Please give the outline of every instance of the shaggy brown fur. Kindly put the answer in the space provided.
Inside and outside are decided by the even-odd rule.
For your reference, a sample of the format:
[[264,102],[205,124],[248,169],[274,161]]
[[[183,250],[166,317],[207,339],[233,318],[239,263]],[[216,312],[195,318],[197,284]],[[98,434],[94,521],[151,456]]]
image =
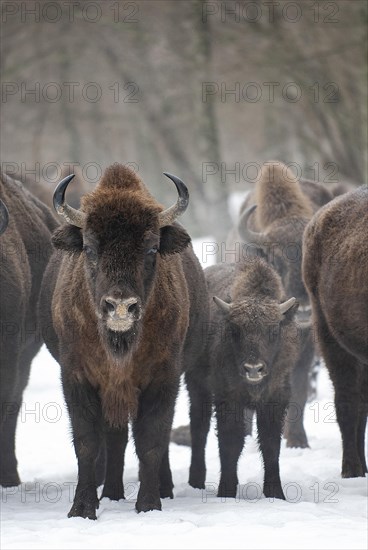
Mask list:
[[[203,386],[202,401],[196,404],[197,397],[190,390],[192,457],[189,482],[195,488],[205,488],[205,472],[204,450],[210,421],[212,398],[215,403],[221,464],[221,476],[218,497],[235,497],[238,482],[236,470],[238,460],[244,444],[245,429],[244,416],[245,409],[256,410],[260,446],[265,467],[264,494],[269,497],[284,498],[280,480],[278,463],[282,426],[290,396],[289,378],[298,352],[298,340],[293,319],[297,304],[284,314],[280,312],[279,305],[285,298],[281,280],[273,268],[259,257],[242,264],[224,264],[206,268],[205,273],[210,296],[217,296],[231,305],[227,314],[212,301],[206,349],[200,363],[201,367],[198,373],[198,384]],[[256,370],[262,364],[265,376],[254,385],[246,378],[247,369],[253,365]]]
[[[286,295],[296,297],[301,306],[308,306],[309,302],[307,293],[302,280],[301,270],[302,252],[302,240],[304,229],[318,205],[327,198],[322,185],[304,181],[299,183],[293,172],[282,163],[275,160],[265,164],[262,169],[253,192],[246,197],[241,209],[243,211],[252,205],[257,203],[257,209],[247,222],[252,231],[262,232],[264,245],[257,249],[256,253],[267,260],[276,270],[281,277],[285,290]],[[287,445],[293,447],[307,447],[308,443],[303,424],[303,415],[308,393],[308,379],[314,358],[314,350],[310,331],[304,329],[300,334],[300,354],[295,366],[292,377],[292,401],[297,411],[296,416],[294,411],[294,418],[286,423],[285,435],[287,439]],[[246,242],[242,249],[244,258],[254,255],[254,244],[250,248]]]
[[264,164],[262,168],[258,179],[256,185],[252,203],[257,204],[256,217],[256,225],[268,234],[274,224],[275,227],[279,223],[283,224],[285,218],[307,219],[312,216],[312,207],[309,201],[304,195],[297,179],[289,167],[278,161],[271,161]]
[[[95,190],[83,198],[81,206],[87,217],[83,230],[68,224],[54,233],[53,242],[62,252],[55,252],[45,276],[43,302],[50,305],[44,319],[44,327],[52,326],[52,330],[46,339],[48,346],[61,365],[64,394],[71,414],[76,452],[79,461],[80,483],[69,515],[96,518],[97,497],[94,465],[101,451],[106,431],[107,465],[103,496],[118,499],[124,497],[122,478],[128,419],[132,420],[136,449],[140,462],[141,485],[136,506],[138,512],[161,508],[160,497],[172,496],[172,482],[167,453],[170,430],[181,371],[184,366],[192,364],[202,346],[200,331],[208,306],[208,300],[203,273],[190,245],[190,237],[179,224],[159,228],[159,216],[162,208],[150,194],[136,173],[124,166],[116,164],[108,168]],[[108,313],[105,296],[124,298],[137,297],[141,313],[130,330],[116,333],[108,327]],[[89,426],[83,426],[83,417],[91,402],[94,410]]]
[[4,486],[12,486],[20,484],[15,453],[15,440],[16,424],[23,393],[28,381],[31,361],[41,347],[42,341],[39,332],[39,319],[37,313],[37,305],[42,277],[52,250],[51,241],[51,231],[57,227],[58,223],[46,206],[24,188],[21,183],[0,173],[0,196],[8,208],[9,214],[9,225],[0,238],[0,252],[1,256],[0,275],[1,316],[0,381],[0,484]]
[[329,202],[334,198],[334,194],[332,193],[330,188],[326,188],[326,186],[321,183],[303,179],[301,179],[299,183],[302,191],[304,195],[308,197],[312,206],[313,212],[314,213],[320,208]]
[[307,227],[304,238],[303,276],[311,299],[319,346],[330,374],[335,390],[335,406],[343,444],[342,477],[364,476],[367,471],[364,448],[365,430],[368,408],[368,246],[366,237],[368,221],[368,186],[363,186],[357,190],[343,195],[322,208],[313,218]]
[[[308,306],[308,296],[301,277],[302,244],[303,232],[313,213],[333,199],[333,190],[320,183],[302,179],[298,182],[292,172],[280,162],[274,161],[266,164],[262,169],[254,191],[247,196],[240,209],[240,215],[249,207],[254,204],[258,205],[255,212],[247,222],[251,230],[264,233],[264,245],[256,253],[267,259],[274,266],[281,276],[287,294],[295,296],[302,305]],[[308,445],[303,423],[303,414],[309,387],[309,374],[316,357],[310,331],[304,330],[301,334],[300,354],[292,376],[292,400],[297,410],[296,420],[287,422],[285,433],[288,446],[304,447]],[[254,245],[250,247],[242,242],[237,228],[233,228],[227,239],[226,250],[230,251],[238,249],[240,259],[254,254]],[[337,192],[344,192],[344,187]],[[290,260],[288,256],[289,250],[291,254]]]

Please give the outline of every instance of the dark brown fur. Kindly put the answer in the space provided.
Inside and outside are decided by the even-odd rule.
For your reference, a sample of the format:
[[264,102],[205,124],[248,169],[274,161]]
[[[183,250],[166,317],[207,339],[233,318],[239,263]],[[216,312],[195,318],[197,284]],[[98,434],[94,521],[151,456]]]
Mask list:
[[[76,451],[79,461],[80,480],[70,515],[96,518],[96,484],[100,483],[93,468],[106,433],[107,465],[103,496],[118,499],[124,496],[122,478],[128,419],[132,420],[137,453],[140,460],[141,485],[136,506],[138,511],[161,509],[160,497],[172,496],[172,482],[167,453],[170,430],[180,375],[184,366],[191,365],[201,346],[200,331],[208,303],[203,273],[190,245],[190,237],[179,224],[159,228],[158,214],[163,209],[150,194],[136,173],[124,166],[116,164],[106,170],[96,189],[82,199],[82,208],[87,217],[84,230],[68,225],[54,233],[53,242],[60,251],[55,252],[45,276],[43,302],[50,303],[43,327],[53,327],[46,341],[52,353],[61,364],[64,393],[71,413]],[[142,305],[142,318],[129,333],[113,333],[107,329],[103,307],[105,293],[114,293],[124,298],[138,296]],[[93,437],[81,420],[89,402],[93,402],[94,412],[91,421],[94,431]],[[86,244],[95,249],[95,259],[86,256]],[[153,257],[145,251],[158,246],[158,252]]]
[[37,304],[43,274],[52,251],[51,240],[51,231],[57,227],[58,223],[46,206],[23,187],[21,183],[0,173],[0,196],[9,210],[9,225],[0,238],[1,263],[0,267],[1,325],[0,380],[0,485],[11,486],[20,484],[15,453],[15,438],[16,424],[24,390],[27,384],[32,360],[42,345],[39,329],[39,319],[37,313]]
[[362,186],[358,190],[342,195],[321,209],[313,218],[307,227],[304,238],[303,276],[310,296],[318,342],[335,389],[335,406],[343,444],[342,477],[364,476],[367,471],[364,449],[365,430],[368,408],[368,243],[367,239],[368,213],[368,186]]
[[[231,305],[229,313],[224,313],[213,301],[211,305],[206,348],[197,373],[198,386],[203,386],[201,403],[196,403],[197,396],[189,390],[191,402],[191,424],[192,458],[189,482],[195,488],[205,488],[205,470],[204,450],[211,414],[211,403],[215,403],[221,465],[221,476],[218,497],[235,497],[237,486],[237,463],[244,444],[245,429],[244,414],[245,409],[256,410],[260,445],[265,468],[264,494],[269,497],[284,498],[279,475],[278,461],[283,423],[290,396],[290,376],[298,351],[298,340],[293,319],[297,304],[284,314],[280,312],[279,305],[285,298],[281,280],[272,267],[259,257],[240,264],[220,264],[206,269],[205,273],[210,297],[217,296]],[[245,377],[244,364],[262,364],[269,373],[257,384],[250,384]]]
[[[266,259],[280,275],[287,295],[296,297],[301,306],[309,306],[308,296],[301,275],[302,247],[303,232],[314,211],[333,197],[321,184],[304,180],[299,182],[291,170],[279,161],[269,161],[262,169],[253,192],[248,195],[242,205],[241,212],[257,203],[257,209],[247,222],[252,231],[262,232],[264,236],[264,246],[259,248],[244,242],[239,249],[243,258],[252,257],[255,253]],[[300,353],[291,378],[292,392],[291,400],[294,404],[293,422],[290,418],[286,425],[285,435],[287,439],[287,445],[293,447],[307,447],[308,443],[303,424],[303,416],[308,394],[308,381],[315,355],[310,330],[302,330],[300,334]],[[240,239],[238,231],[234,229],[230,239]],[[227,245],[234,247],[230,240]]]

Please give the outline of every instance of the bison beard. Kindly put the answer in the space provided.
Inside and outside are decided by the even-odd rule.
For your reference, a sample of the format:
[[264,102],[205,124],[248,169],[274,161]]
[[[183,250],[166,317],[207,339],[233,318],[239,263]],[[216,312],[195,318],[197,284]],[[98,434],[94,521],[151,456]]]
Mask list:
[[[106,346],[107,350],[111,353],[113,358],[117,361],[130,352],[135,343],[138,337],[137,334],[137,329],[134,325],[132,328],[125,332],[119,331],[115,331],[108,329],[104,329],[105,334],[104,337],[104,341],[106,338]],[[120,362],[123,367],[124,363]]]

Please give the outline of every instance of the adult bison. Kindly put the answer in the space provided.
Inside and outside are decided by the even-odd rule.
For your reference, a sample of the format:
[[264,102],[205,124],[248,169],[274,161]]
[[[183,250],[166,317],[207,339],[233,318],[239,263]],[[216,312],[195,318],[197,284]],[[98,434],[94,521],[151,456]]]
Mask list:
[[[287,165],[277,161],[270,161],[263,166],[253,192],[245,199],[237,230],[243,245],[243,256],[259,255],[264,258],[274,267],[281,277],[286,294],[295,296],[300,305],[297,316],[300,326],[300,351],[292,375],[292,405],[289,409],[285,429],[288,447],[308,447],[308,442],[303,423],[304,410],[308,394],[308,380],[315,354],[310,327],[310,307],[308,295],[302,280],[301,269],[303,232],[319,203],[327,198],[321,185],[306,181],[302,186]],[[313,202],[308,196],[314,196]]]
[[192,407],[190,417],[191,426],[192,454],[189,482],[193,487],[204,488],[206,473],[204,451],[212,410],[212,398],[215,405],[221,467],[221,475],[218,492],[220,497],[235,497],[238,483],[237,463],[244,444],[245,428],[244,413],[246,409],[256,410],[259,442],[264,464],[265,474],[263,491],[265,496],[284,499],[279,472],[279,454],[283,423],[290,397],[290,376],[297,355],[298,341],[294,316],[297,306],[295,298],[286,299],[280,278],[271,266],[262,259],[254,258],[239,264],[219,264],[206,269],[205,274],[210,296],[213,296],[205,350],[200,362],[201,368],[197,370],[197,384],[205,387],[201,394],[207,398],[197,402],[198,395],[189,392]]
[[22,395],[28,381],[31,362],[42,344],[39,332],[39,319],[37,313],[37,304],[43,274],[52,251],[51,232],[59,225],[47,207],[23,187],[21,183],[0,172],[1,221],[0,252],[1,257],[0,272],[0,335],[1,339],[0,360],[0,485],[5,486],[14,486],[20,483],[15,452],[15,438],[17,419],[22,400]]
[[[303,283],[301,273],[302,239],[304,229],[314,212],[333,199],[332,193],[321,183],[303,179],[299,181],[283,163],[276,161],[270,161],[263,166],[253,192],[247,195],[240,208],[240,217],[237,226],[230,230],[226,243],[224,261],[235,258],[236,263],[254,256],[260,256],[267,260],[280,274],[287,295],[296,297],[300,305],[297,315],[300,322],[300,337],[301,343],[298,356],[291,380],[292,394],[290,410],[285,428],[288,447],[308,447],[308,442],[303,423],[304,410],[308,395],[309,379],[315,359],[315,353],[311,332],[308,326],[310,319],[310,306],[307,293]],[[172,441],[181,444],[191,445],[189,433],[185,426],[172,431]],[[252,414],[249,410],[245,417],[245,435],[252,434]]]
[[75,449],[78,460],[78,483],[73,505],[68,515],[96,519],[98,504],[96,485],[100,483],[95,471],[99,455],[105,440],[107,453],[106,476],[102,496],[117,500],[124,497],[122,477],[128,433],[128,420],[132,421],[136,450],[140,463],[140,486],[136,506],[137,512],[161,509],[160,497],[172,497],[172,481],[168,458],[169,437],[180,376],[184,365],[193,365],[202,345],[200,334],[202,319],[208,307],[208,298],[202,269],[190,245],[190,238],[184,228],[173,221],[187,209],[189,197],[186,185],[176,177],[166,174],[174,183],[179,195],[176,203],[164,211],[152,196],[134,171],[122,165],[115,164],[106,170],[95,190],[83,197],[81,210],[75,210],[66,203],[64,196],[72,175],[61,181],[53,195],[56,211],[69,223],[53,233],[53,242],[56,249],[45,275],[41,306],[45,339],[50,350],[61,366],[63,391],[70,414]]
[[337,198],[320,210],[307,226],[304,237],[303,278],[310,296],[318,342],[335,389],[335,407],[343,445],[342,477],[354,477],[363,476],[367,471],[364,449],[365,431],[368,408],[368,245],[366,236],[368,220],[368,186],[363,186],[354,191]]

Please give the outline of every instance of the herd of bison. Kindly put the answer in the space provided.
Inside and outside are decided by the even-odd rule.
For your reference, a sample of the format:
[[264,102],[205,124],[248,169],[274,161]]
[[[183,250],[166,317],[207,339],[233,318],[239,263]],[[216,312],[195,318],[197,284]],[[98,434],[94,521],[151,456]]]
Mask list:
[[237,223],[228,236],[227,247],[233,251],[235,243],[241,243],[234,263],[220,262],[203,270],[192,248],[190,236],[177,219],[189,206],[189,194],[186,185],[174,175],[164,174],[177,190],[177,201],[165,210],[152,196],[136,172],[120,163],[110,166],[92,192],[70,174],[63,178],[50,198],[40,183],[32,187],[3,172],[0,177],[1,329],[0,382],[1,403],[0,444],[0,484],[5,487],[20,485],[15,452],[16,424],[32,361],[43,342],[60,365],[63,393],[68,408],[78,464],[78,483],[69,516],[95,519],[99,501],[96,489],[103,484],[101,498],[124,499],[123,469],[130,422],[139,463],[139,487],[136,511],[161,510],[161,498],[173,498],[173,484],[168,453],[175,403],[182,373],[190,396],[190,439],[192,454],[188,484],[199,489],[206,487],[205,447],[212,415],[215,410],[221,467],[218,497],[235,497],[238,483],[237,464],[255,412],[259,444],[264,464],[264,496],[285,499],[278,466],[282,434],[290,447],[308,447],[303,421],[311,370],[320,356],[324,360],[334,386],[336,415],[342,438],[342,477],[364,476],[367,471],[364,448],[368,403],[368,185],[335,194],[323,184],[296,178],[287,166],[274,160],[263,165],[255,185],[242,204]]

